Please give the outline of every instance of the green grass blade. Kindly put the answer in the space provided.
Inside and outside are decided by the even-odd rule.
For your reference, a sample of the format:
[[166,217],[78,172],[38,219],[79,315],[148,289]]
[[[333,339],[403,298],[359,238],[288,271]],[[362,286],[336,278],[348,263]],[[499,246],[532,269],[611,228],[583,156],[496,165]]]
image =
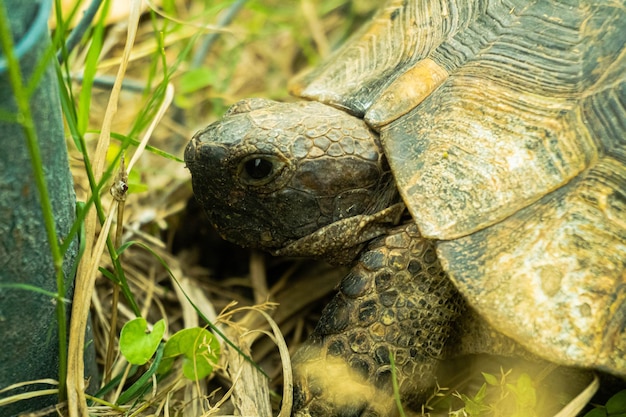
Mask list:
[[401,401],[398,383],[397,376],[397,370],[395,364],[395,360],[393,355],[390,351],[389,355],[392,377],[392,381],[394,397],[399,414],[402,417],[406,417]]
[[117,404],[124,404],[146,391],[151,386],[150,381],[152,377],[156,372],[160,364],[163,354],[165,344],[161,343],[158,348],[153,361],[148,370],[142,375],[137,380],[134,384],[121,394],[117,401]]
[[[32,285],[20,283],[0,283],[0,288],[15,289],[23,290],[38,293],[58,300],[58,294],[53,292],[48,291],[38,287]],[[67,303],[68,304],[72,302],[66,298],[62,297],[61,299],[63,303]]]
[[[152,152],[154,154],[175,162],[184,163],[184,160],[178,157],[160,149],[147,144],[145,150]],[[118,140],[123,144],[127,144],[137,146],[140,144],[139,140],[129,136],[113,132],[111,134],[111,138]]]
[[102,12],[98,22],[94,28],[90,38],[91,42],[87,56],[83,76],[82,88],[80,92],[78,104],[78,115],[77,126],[80,133],[84,134],[88,127],[91,103],[93,78],[95,78],[98,63],[103,44],[104,33],[106,25],[105,20],[109,10],[110,0],[105,0],[102,6]]

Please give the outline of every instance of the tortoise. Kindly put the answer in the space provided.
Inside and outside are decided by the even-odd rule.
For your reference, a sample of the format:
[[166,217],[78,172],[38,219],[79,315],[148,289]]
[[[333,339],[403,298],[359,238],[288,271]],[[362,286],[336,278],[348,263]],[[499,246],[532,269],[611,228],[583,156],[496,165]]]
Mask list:
[[469,0],[464,2],[432,0],[392,0],[324,63],[292,81],[291,91],[303,100],[286,104],[258,98],[242,100],[231,107],[223,118],[196,133],[184,152],[195,195],[222,236],[240,245],[264,249],[274,254],[321,257],[352,265],[310,339],[294,356],[296,414],[303,415],[394,415],[393,407],[381,398],[391,398],[391,354],[395,361],[401,398],[412,405],[424,400],[440,362],[457,354],[480,352],[536,356],[561,365],[600,370],[626,378],[626,31],[626,5],[623,0]]

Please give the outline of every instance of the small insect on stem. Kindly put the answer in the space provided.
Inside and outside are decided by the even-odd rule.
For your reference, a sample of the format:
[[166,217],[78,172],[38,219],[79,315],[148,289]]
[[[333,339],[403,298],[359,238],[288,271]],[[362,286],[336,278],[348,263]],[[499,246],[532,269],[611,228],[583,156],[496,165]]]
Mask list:
[[128,188],[128,174],[125,168],[124,157],[123,154],[120,163],[120,170],[117,175],[110,189],[110,194],[119,202],[125,201],[126,199]]

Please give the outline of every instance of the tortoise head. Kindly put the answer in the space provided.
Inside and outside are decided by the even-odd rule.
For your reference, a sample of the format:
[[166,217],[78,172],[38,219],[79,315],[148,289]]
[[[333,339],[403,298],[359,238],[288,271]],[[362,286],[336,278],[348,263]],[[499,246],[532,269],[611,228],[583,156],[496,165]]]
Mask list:
[[329,224],[359,215],[376,213],[398,199],[392,176],[376,134],[360,119],[341,111],[317,102],[281,103],[263,99],[246,99],[232,106],[223,118],[195,134],[185,151],[185,161],[191,172],[194,194],[223,238],[243,246],[277,251]]

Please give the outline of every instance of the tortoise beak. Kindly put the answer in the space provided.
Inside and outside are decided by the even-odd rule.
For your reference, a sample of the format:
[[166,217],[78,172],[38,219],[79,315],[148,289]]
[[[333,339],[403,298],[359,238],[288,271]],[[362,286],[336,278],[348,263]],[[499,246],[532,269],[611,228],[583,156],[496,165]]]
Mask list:
[[203,140],[203,132],[204,134],[206,129],[197,132],[190,141],[186,147],[184,154],[184,159],[187,166],[190,170],[192,175],[199,172],[200,169],[205,168],[210,168],[224,159],[227,153],[223,147],[213,142]]

